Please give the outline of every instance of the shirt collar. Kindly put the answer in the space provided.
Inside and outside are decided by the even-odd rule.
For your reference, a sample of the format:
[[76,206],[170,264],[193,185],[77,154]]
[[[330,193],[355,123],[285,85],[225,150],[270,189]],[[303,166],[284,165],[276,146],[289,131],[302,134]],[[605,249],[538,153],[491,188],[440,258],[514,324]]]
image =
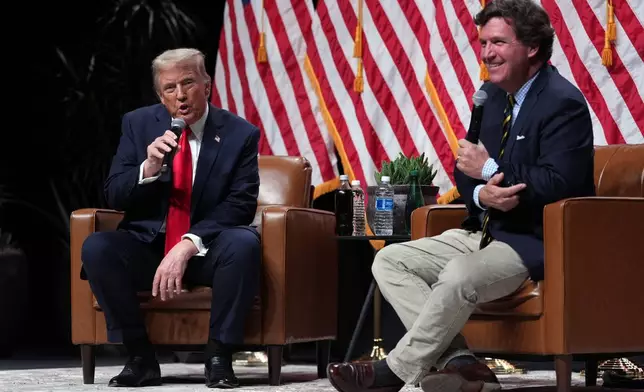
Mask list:
[[202,140],[205,124],[206,121],[209,113],[209,104],[207,104],[206,109],[202,117],[193,124],[189,126],[194,136],[200,141]]
[[521,105],[525,99],[530,88],[536,78],[539,74],[539,72],[538,72],[530,79],[520,88],[513,94],[516,105]]

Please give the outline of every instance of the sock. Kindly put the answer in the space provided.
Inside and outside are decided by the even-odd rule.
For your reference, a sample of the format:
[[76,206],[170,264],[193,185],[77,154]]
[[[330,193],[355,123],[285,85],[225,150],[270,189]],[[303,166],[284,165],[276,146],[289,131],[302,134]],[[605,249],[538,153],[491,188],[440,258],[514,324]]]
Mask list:
[[456,368],[459,368],[468,365],[477,363],[478,361],[474,356],[470,355],[462,355],[454,358],[450,360],[446,366],[452,366]]
[[404,382],[391,370],[386,362],[386,358],[378,361],[374,362],[374,368],[375,378],[373,387],[382,387],[391,386],[404,385]]
[[231,360],[233,351],[231,346],[223,343],[219,340],[210,338],[207,344],[205,352],[205,356],[208,360],[214,356],[227,358]]
[[149,341],[147,337],[143,337],[130,340],[126,340],[123,342],[128,352],[131,357],[138,356],[143,358],[147,360],[156,360],[155,351],[153,345]]

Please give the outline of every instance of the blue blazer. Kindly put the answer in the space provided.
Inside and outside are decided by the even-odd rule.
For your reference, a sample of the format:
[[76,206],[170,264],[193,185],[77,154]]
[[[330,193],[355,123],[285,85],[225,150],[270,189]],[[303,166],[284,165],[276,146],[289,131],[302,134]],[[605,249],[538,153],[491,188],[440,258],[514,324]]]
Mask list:
[[[504,156],[499,162],[499,172],[504,173],[504,185],[523,183],[527,186],[520,194],[520,201],[517,207],[507,212],[490,209],[490,230],[493,237],[510,245],[521,257],[534,281],[542,280],[544,275],[543,210],[546,205],[565,198],[595,195],[594,178],[594,152],[592,122],[586,102],[581,92],[557,72],[555,68],[546,64],[534,81],[522,105],[518,116],[509,136]],[[489,94],[484,109],[480,139],[493,159],[499,156],[503,114],[507,100],[505,91],[490,83],[486,83],[481,87]],[[473,191],[476,185],[486,183],[467,176],[455,168],[454,174],[458,190],[466,204],[469,214],[463,225],[465,229],[480,230],[480,216],[482,212],[473,202]]]
[[[246,226],[248,230],[256,212],[259,187],[258,156],[259,129],[243,119],[227,111],[210,105],[202,140],[192,192],[191,209],[191,227],[189,232],[201,238],[207,248],[223,229],[238,226]],[[119,225],[119,229],[128,231],[143,241],[150,242],[157,236],[167,214],[171,182],[170,173],[164,174],[153,183],[138,185],[140,165],[147,158],[146,147],[170,127],[171,117],[163,105],[157,104],[135,110],[124,115],[122,122],[122,136],[105,185],[105,193],[108,205],[113,209],[124,211],[124,217]]]

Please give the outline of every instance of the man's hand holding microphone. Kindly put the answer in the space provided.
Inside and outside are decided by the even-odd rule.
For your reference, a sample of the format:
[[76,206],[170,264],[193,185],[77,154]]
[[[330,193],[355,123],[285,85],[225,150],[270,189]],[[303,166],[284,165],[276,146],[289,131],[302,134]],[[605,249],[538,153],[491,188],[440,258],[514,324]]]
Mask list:
[[144,163],[143,168],[143,178],[155,177],[161,170],[165,155],[171,152],[173,148],[178,149],[177,135],[168,129],[164,134],[156,138],[147,148],[147,158]]
[[[473,107],[470,126],[467,134],[466,139],[459,140],[459,147],[457,151],[457,168],[462,172],[468,176],[475,179],[483,179],[483,170],[484,166],[490,157],[488,152],[484,145],[479,143],[479,137],[481,126],[483,111],[483,106],[487,98],[487,93],[483,90],[478,90],[473,97]],[[504,173],[497,173],[490,178],[480,191],[478,196],[480,205],[489,208],[493,208],[506,212],[516,207],[519,202],[519,192],[526,188],[526,184],[517,184],[507,187],[502,187],[502,182],[504,177]]]
[[168,169],[171,163],[171,159],[179,148],[178,144],[178,140],[181,134],[186,127],[186,123],[184,119],[180,118],[172,119],[171,125],[171,129],[164,132],[164,134],[156,138],[147,148],[147,158],[143,166],[143,178],[155,177],[159,172]]

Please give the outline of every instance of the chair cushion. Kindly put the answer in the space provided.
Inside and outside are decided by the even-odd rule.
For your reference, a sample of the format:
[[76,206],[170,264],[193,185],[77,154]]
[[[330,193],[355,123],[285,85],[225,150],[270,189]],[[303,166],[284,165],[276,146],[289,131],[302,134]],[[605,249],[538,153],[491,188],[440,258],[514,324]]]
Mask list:
[[507,296],[488,303],[478,305],[472,317],[474,318],[505,317],[511,316],[522,317],[540,317],[543,312],[543,300],[541,283],[530,280],[526,280],[515,292]]

